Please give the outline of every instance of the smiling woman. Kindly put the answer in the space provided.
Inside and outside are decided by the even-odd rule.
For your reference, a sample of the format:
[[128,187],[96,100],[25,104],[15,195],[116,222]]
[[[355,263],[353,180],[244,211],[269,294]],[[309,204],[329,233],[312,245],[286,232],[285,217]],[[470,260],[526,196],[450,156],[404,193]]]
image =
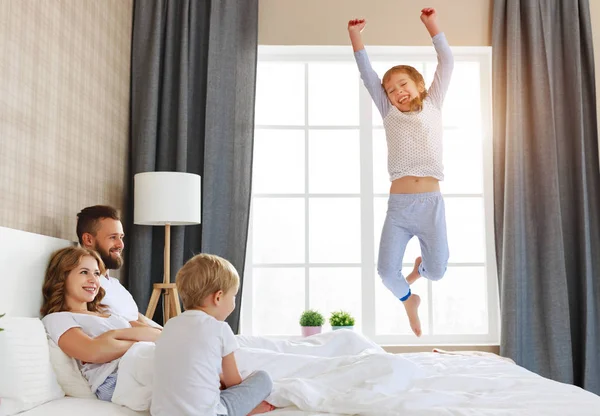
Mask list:
[[77,247],[68,247],[54,253],[48,266],[42,290],[44,301],[41,311],[44,325],[49,336],[60,348],[63,352],[79,361],[79,368],[89,384],[92,391],[102,400],[110,401],[116,385],[118,359],[137,341],[155,341],[161,331],[138,323],[134,329],[131,323],[124,317],[111,313],[102,302],[105,293],[100,284],[100,278],[105,272],[104,264],[98,254],[93,250]]
[[96,252],[85,248],[69,247],[58,251],[53,256],[48,267],[42,290],[44,301],[41,311],[42,316],[57,312],[68,311],[85,313],[89,312],[98,313],[104,309],[100,303],[105,293],[99,284],[100,273],[105,273],[104,264]]

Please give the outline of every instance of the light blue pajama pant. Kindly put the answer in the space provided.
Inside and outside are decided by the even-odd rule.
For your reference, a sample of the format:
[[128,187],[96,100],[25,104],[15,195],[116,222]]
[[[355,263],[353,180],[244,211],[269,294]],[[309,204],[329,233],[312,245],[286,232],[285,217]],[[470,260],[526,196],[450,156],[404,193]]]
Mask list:
[[227,388],[221,392],[220,400],[227,410],[227,416],[245,416],[263,401],[271,394],[272,386],[272,381],[268,373],[259,370],[252,373],[238,385]]
[[422,262],[419,268],[419,272],[422,276],[434,281],[440,280],[446,272],[449,255],[446,226],[444,201],[440,192],[417,194],[390,194],[388,202],[388,209],[381,236],[377,270],[384,284],[398,299],[405,300],[410,296],[410,289],[402,272],[402,265],[406,247],[410,239],[415,236],[420,240]]
[[114,391],[116,387],[117,377],[117,372],[115,371],[107,377],[105,381],[99,386],[95,393],[98,399],[110,402],[112,398]]

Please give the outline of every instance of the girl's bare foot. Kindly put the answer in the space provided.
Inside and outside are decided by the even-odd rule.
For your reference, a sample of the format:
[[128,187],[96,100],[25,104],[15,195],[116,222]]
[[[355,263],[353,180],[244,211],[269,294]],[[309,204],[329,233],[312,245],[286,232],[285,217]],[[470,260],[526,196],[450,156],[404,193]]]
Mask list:
[[412,285],[420,276],[421,278],[419,271],[419,267],[422,262],[422,258],[421,257],[417,257],[415,261],[413,270],[406,278],[407,284]]
[[415,294],[411,294],[411,296],[406,300],[402,302],[406,310],[411,328],[417,337],[421,337],[421,325],[420,320],[418,314],[418,308],[421,301],[419,296]]
[[248,414],[248,416],[252,416],[253,415],[266,413],[275,410],[275,406],[274,406],[269,403],[265,401],[263,401],[254,409]]

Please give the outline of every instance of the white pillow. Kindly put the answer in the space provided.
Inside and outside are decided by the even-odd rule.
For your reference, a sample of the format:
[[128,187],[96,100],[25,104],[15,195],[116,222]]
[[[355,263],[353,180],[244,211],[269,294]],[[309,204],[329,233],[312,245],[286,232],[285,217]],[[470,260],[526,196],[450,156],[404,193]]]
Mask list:
[[47,402],[64,397],[64,393],[58,384],[50,363],[48,346],[45,329],[41,321],[36,318],[3,317],[1,321],[4,331],[0,332],[0,396],[2,400],[2,412],[8,416],[28,410]]
[[97,399],[96,395],[92,392],[88,383],[81,373],[76,360],[66,354],[58,347],[55,342],[48,337],[48,344],[50,356],[50,361],[55,372],[58,383],[67,396],[82,398]]

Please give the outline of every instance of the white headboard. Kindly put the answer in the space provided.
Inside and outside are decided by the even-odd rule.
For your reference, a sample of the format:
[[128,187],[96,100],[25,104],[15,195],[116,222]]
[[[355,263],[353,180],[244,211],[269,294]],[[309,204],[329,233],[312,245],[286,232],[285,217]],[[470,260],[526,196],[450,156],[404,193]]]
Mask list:
[[3,227],[0,227],[0,314],[5,313],[9,316],[26,317],[38,317],[42,301],[42,295],[41,290],[46,269],[52,253],[59,249],[77,244],[70,241]]

